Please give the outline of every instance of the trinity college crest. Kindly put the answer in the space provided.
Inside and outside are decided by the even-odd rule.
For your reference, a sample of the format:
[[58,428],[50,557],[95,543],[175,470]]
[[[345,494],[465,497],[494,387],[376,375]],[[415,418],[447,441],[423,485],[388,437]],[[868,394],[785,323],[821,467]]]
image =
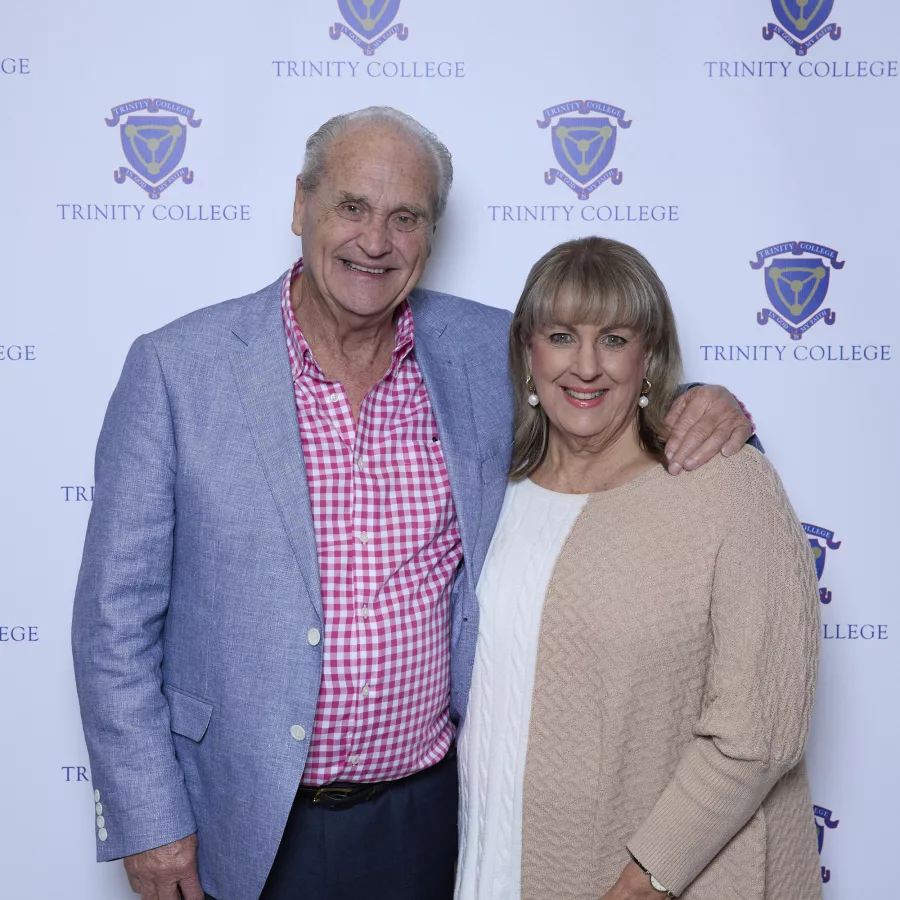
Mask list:
[[[827,550],[837,550],[843,542],[834,540],[834,533],[821,527],[806,523],[801,524],[808,537],[810,546],[812,550],[816,569],[817,577],[820,582],[824,571]],[[820,587],[819,592],[821,604],[830,604],[832,600],[832,593],[828,588]]]
[[751,267],[764,272],[766,293],[772,308],[760,311],[757,316],[758,324],[765,325],[770,319],[784,329],[794,341],[799,339],[822,318],[828,326],[834,324],[837,314],[828,308],[821,308],[829,289],[831,269],[841,270],[845,263],[837,259],[838,251],[810,242],[786,242],[765,248],[757,252],[757,260],[749,262]]
[[328,30],[332,40],[339,40],[343,33],[361,48],[366,56],[371,56],[383,43],[396,34],[401,42],[408,38],[408,29],[400,23],[392,24],[399,11],[400,0],[338,0],[338,8],[344,19],[344,23],[337,23]]
[[[839,824],[839,820],[832,820],[833,813],[831,810],[818,806],[814,806],[813,809],[815,819],[818,851],[821,856],[826,828],[830,830],[837,828]],[[831,871],[824,866],[821,866],[821,877],[824,884],[831,880]]]
[[833,40],[838,40],[841,36],[841,27],[833,23],[825,25],[831,14],[835,0],[771,0],[772,9],[780,24],[770,23],[762,28],[764,40],[771,40],[776,33],[792,47],[798,56],[805,56],[810,47],[827,35]]
[[595,190],[609,179],[615,186],[622,182],[623,174],[618,168],[609,168],[616,148],[618,128],[626,129],[631,126],[631,120],[625,120],[625,111],[609,104],[588,100],[567,102],[543,111],[543,118],[536,123],[543,129],[550,128],[552,148],[560,168],[550,168],[545,174],[545,183],[551,185],[560,180],[576,193],[579,200],[587,200]]
[[[186,184],[193,182],[193,172],[186,167],[179,167],[186,148],[188,128],[198,128],[202,121],[195,118],[195,110],[180,104],[165,100],[148,98],[134,101],[115,107],[111,110],[112,118],[104,119],[108,127],[119,126],[121,145],[129,166],[122,166],[113,172],[116,183],[123,184],[129,179],[146,191],[150,199],[157,200],[164,191],[179,179]],[[147,113],[143,115],[134,115],[130,113]],[[120,120],[127,115],[125,121],[120,124]]]

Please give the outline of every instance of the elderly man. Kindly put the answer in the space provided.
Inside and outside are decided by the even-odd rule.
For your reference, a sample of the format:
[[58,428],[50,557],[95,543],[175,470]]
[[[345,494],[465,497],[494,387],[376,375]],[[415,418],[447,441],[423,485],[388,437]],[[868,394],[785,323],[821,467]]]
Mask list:
[[[97,449],[95,494],[75,603],[73,640],[79,696],[92,769],[100,860],[124,858],[131,886],[146,900],[192,900],[281,900],[438,900],[452,895],[456,848],[455,724],[465,712],[477,627],[474,589],[500,509],[511,450],[511,398],[506,362],[508,312],[417,288],[451,184],[450,154],[430,132],[397,110],[374,108],[331,119],[310,138],[295,200],[293,230],[302,237],[303,260],[261,292],[193,313],[134,342],[109,407]],[[751,431],[736,402],[722,389],[696,389],[677,402],[672,472],[739,447]]]

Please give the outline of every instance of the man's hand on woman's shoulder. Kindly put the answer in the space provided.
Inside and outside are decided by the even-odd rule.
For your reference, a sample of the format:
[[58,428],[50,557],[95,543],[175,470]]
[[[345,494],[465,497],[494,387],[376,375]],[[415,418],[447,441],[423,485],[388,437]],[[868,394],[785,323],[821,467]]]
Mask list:
[[668,471],[675,476],[683,469],[689,471],[705,464],[720,452],[726,457],[738,452],[752,435],[753,427],[741,404],[726,388],[716,385],[699,385],[689,389],[676,398],[665,421],[671,430],[666,446],[666,455],[669,460]]

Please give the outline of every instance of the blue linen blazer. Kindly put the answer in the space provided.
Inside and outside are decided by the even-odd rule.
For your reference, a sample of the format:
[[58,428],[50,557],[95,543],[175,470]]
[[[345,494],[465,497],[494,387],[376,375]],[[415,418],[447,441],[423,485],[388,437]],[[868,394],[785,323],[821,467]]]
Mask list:
[[[206,890],[220,900],[256,900],[274,858],[305,763],[319,692],[323,645],[310,639],[311,628],[324,633],[318,559],[282,318],[281,279],[257,293],[202,309],[138,339],[131,348],[105,418],[96,453],[95,492],[75,599],[72,636],[77,686],[97,805],[97,859],[113,860],[199,832],[199,871]],[[465,714],[478,626],[475,587],[502,504],[512,445],[512,412],[506,348],[510,313],[444,294],[417,289],[409,296],[415,327],[415,353],[435,413],[460,527],[464,557],[451,594],[452,713],[457,720]]]

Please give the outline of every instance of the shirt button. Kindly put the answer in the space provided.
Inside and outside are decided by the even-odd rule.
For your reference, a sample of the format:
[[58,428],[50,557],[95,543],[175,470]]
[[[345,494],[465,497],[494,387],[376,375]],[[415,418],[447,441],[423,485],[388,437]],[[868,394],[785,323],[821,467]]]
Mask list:
[[308,643],[312,646],[316,646],[320,643],[321,639],[321,634],[319,630],[315,628],[310,628],[307,635]]
[[370,689],[368,685],[365,685],[362,689],[361,693],[363,697],[368,697],[369,693],[370,693]]
[[100,828],[98,832],[98,837],[101,842],[106,841],[108,836],[107,830],[104,828]]
[[363,532],[359,534],[359,539],[362,544],[367,544],[369,540],[369,533]]
[[328,397],[329,401],[333,403],[338,401],[340,398],[338,393],[333,393]]
[[355,766],[359,763],[360,759],[361,758],[357,755],[352,755],[348,760],[350,764]]
[[301,741],[305,740],[306,735],[306,731],[302,726],[298,725],[293,725],[290,729],[290,733],[293,739],[297,741]]
[[100,794],[99,790],[94,790],[93,794],[95,803],[100,801]]
[[103,807],[101,803],[96,803],[95,806],[95,811],[98,816],[102,814],[103,810]]
[[103,816],[98,816],[96,820],[97,827],[102,829],[105,825],[105,820]]
[[357,467],[361,470],[365,469],[365,460],[361,458],[360,457],[357,461]]
[[369,610],[367,606],[363,606],[360,611],[360,615],[364,618],[367,618],[369,614]]

